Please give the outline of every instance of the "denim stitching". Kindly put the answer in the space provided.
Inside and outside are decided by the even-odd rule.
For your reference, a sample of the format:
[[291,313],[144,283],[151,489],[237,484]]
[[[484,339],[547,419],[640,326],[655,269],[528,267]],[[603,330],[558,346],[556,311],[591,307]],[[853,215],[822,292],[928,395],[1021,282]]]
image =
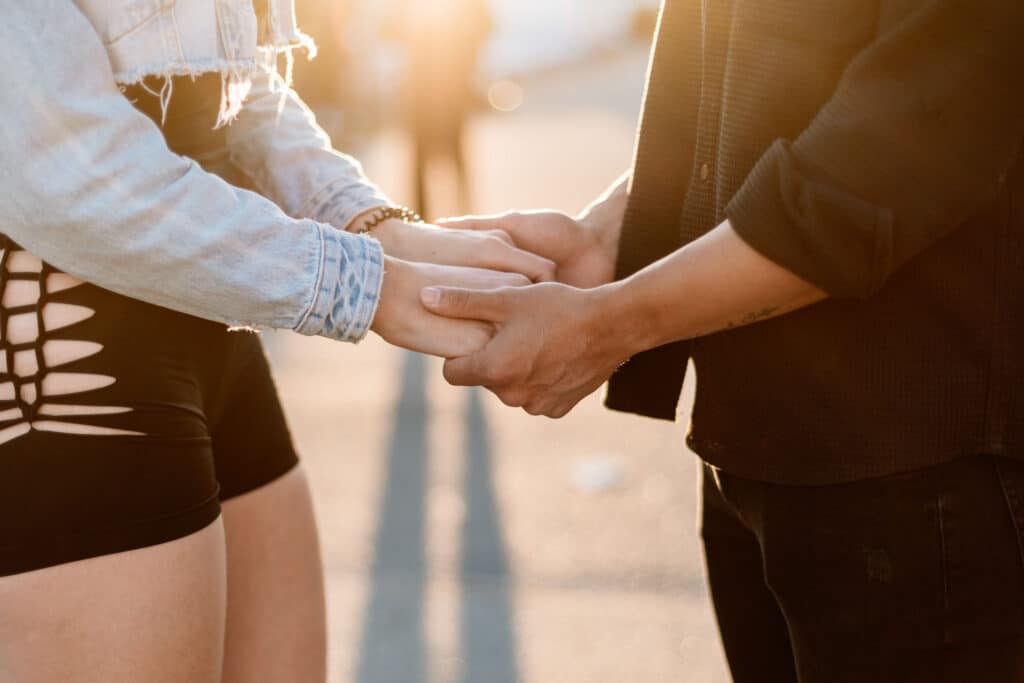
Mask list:
[[321,315],[315,314],[320,298],[320,293],[326,292],[327,288],[324,280],[325,276],[324,260],[326,257],[327,246],[325,242],[324,227],[318,224],[317,227],[318,236],[319,256],[317,264],[316,282],[313,289],[314,293],[304,314],[295,327],[296,330],[301,332],[306,326],[311,317],[318,320],[322,319]]
[[[383,279],[383,253],[378,242],[366,236],[351,234],[318,224],[325,244],[320,267],[321,284],[317,288],[317,295],[312,307],[296,330],[302,334],[323,336],[342,341],[357,342],[367,334],[377,311]],[[338,263],[337,267],[327,267],[327,261],[332,258]]]

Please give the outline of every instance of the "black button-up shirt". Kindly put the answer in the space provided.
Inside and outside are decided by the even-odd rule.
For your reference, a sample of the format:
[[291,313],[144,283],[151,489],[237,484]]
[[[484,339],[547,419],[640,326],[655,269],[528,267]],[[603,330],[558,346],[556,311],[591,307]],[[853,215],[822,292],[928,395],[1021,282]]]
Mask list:
[[701,457],[737,475],[782,483],[813,484],[881,476],[985,452],[1024,457],[1024,11],[1018,0],[667,0],[659,27],[620,252],[619,274],[626,275],[700,236],[727,218],[742,238],[761,253],[828,292],[832,299],[784,317],[638,355],[611,379],[608,406],[657,417],[673,417],[687,357],[693,357],[699,383],[689,443]]

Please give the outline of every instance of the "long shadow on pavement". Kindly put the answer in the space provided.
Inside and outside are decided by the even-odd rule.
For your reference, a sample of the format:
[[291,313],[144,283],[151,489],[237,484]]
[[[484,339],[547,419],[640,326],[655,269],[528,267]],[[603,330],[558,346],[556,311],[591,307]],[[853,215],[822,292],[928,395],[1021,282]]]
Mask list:
[[381,499],[376,536],[371,595],[364,620],[356,681],[360,683],[426,683],[428,670],[424,631],[424,594],[426,578],[425,537],[428,448],[428,412],[425,379],[425,363],[422,355],[406,354],[398,403],[395,410],[393,431],[388,452],[387,484]]
[[464,491],[467,505],[462,531],[461,580],[461,622],[462,660],[461,683],[516,683],[519,679],[516,655],[516,641],[508,562],[499,510],[497,506],[492,471],[492,452],[489,429],[483,409],[480,390],[469,391],[466,420]]
[[[424,624],[427,571],[425,555],[429,409],[427,404],[424,357],[414,354],[407,354],[388,453],[387,480],[380,504],[376,534],[371,593],[363,625],[356,680],[360,683],[427,683],[429,666]],[[466,458],[463,483],[466,502],[460,563],[461,593],[461,660],[460,683],[516,683],[519,679],[508,561],[492,477],[490,436],[479,389],[468,392],[465,428]]]

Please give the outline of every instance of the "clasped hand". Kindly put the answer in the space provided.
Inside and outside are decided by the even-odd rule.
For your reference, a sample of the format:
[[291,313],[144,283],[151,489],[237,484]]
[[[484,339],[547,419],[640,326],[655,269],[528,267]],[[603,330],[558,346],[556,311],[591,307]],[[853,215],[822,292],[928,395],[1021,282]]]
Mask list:
[[614,311],[606,288],[594,288],[612,281],[615,259],[613,249],[579,221],[555,212],[513,213],[489,218],[471,218],[442,222],[444,226],[475,234],[497,232],[509,236],[516,246],[554,262],[556,282],[547,282],[525,287],[500,286],[484,289],[467,286],[430,286],[422,289],[422,304],[437,316],[491,326],[489,338],[480,349],[446,360],[444,376],[453,385],[478,385],[487,387],[507,405],[524,408],[528,413],[558,418],[568,413],[580,400],[595,391],[625,360],[622,330],[613,329]]
[[447,358],[443,373],[450,384],[486,386],[509,406],[522,407],[531,414],[561,417],[601,385],[626,358],[622,354],[621,331],[612,329],[606,292],[598,286],[612,281],[615,249],[602,236],[576,219],[557,212],[531,212],[443,221],[443,227],[387,221],[373,231],[385,250],[385,278],[373,329],[389,342],[410,349]]

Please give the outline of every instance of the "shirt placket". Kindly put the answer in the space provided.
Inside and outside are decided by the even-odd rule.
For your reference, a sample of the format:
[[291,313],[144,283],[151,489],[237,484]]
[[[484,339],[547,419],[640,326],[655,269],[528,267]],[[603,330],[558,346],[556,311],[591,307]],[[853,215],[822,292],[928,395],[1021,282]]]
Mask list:
[[723,87],[726,67],[734,0],[704,0],[702,7],[702,59],[700,93],[694,157],[689,186],[683,208],[680,225],[682,244],[686,244],[698,238],[716,225],[719,214],[716,196],[716,184]]

